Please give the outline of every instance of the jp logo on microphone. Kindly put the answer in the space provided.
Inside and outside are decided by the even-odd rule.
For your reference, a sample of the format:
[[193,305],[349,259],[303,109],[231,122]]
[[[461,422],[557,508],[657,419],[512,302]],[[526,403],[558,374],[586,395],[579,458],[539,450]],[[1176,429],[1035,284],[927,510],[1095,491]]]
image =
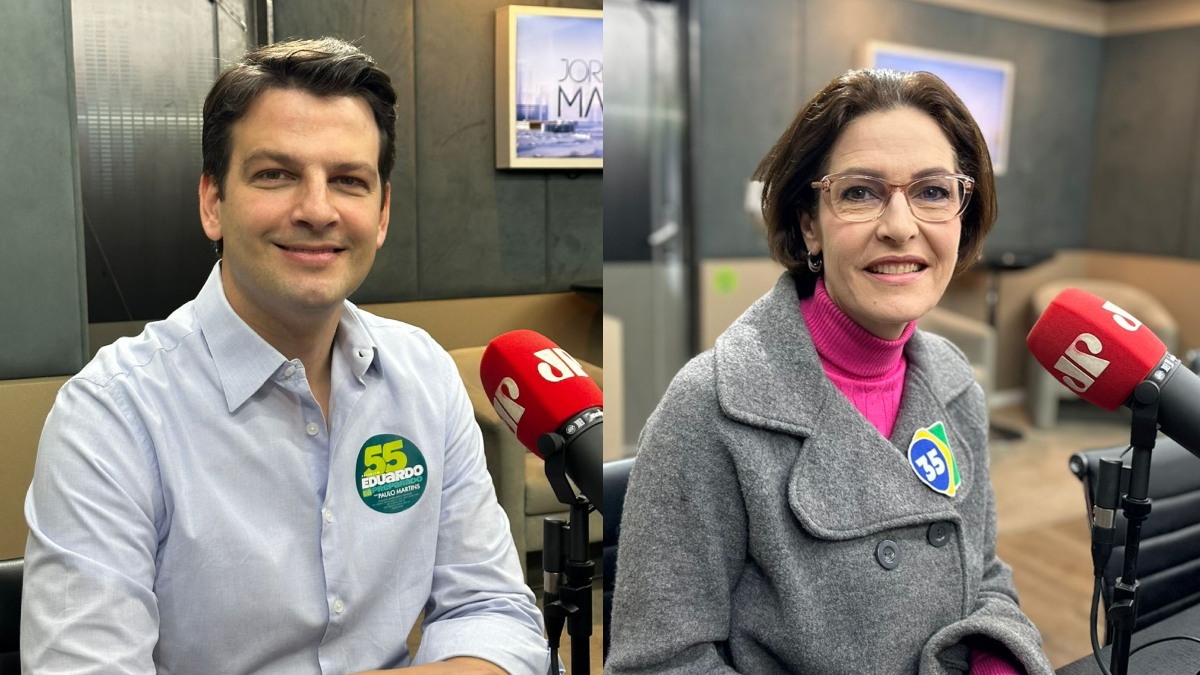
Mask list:
[[[1058,373],[1062,382],[1076,394],[1084,394],[1104,372],[1111,361],[1099,356],[1104,350],[1104,346],[1100,338],[1088,331],[1078,334],[1055,363],[1053,370]],[[1111,302],[1103,302],[1101,309],[1109,313],[1117,327],[1132,333],[1142,327],[1142,323],[1127,312]]]

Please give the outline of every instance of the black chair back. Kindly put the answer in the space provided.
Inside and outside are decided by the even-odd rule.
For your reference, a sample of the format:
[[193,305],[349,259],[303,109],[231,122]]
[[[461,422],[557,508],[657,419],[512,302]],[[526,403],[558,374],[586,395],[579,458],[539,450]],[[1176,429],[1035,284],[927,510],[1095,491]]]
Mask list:
[[[1151,500],[1151,512],[1143,524],[1137,564],[1138,596],[1138,613],[1134,630],[1143,628],[1200,603],[1200,460],[1171,439],[1160,436],[1153,451],[1148,493]],[[1078,452],[1070,458],[1070,468],[1083,483],[1088,514],[1091,513],[1101,458],[1119,459],[1125,447]],[[1116,579],[1122,574],[1125,546],[1125,518],[1118,511],[1115,545],[1103,578],[1104,601],[1107,606]],[[1127,467],[1122,471],[1121,494],[1127,493],[1129,455],[1123,459]],[[1106,635],[1106,644],[1111,642],[1112,635]]]
[[604,574],[603,593],[603,654],[606,659],[610,642],[610,621],[613,591],[615,581],[617,552],[621,517],[628,478],[634,462],[634,457],[603,464],[603,570]]
[[20,672],[19,661],[19,641],[23,570],[23,558],[0,561],[0,675],[16,674]]

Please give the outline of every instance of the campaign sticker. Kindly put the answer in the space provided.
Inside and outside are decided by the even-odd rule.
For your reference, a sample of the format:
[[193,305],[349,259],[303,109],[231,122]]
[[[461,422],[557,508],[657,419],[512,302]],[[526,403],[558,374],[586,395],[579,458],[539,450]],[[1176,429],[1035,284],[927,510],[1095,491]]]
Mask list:
[[409,508],[419,500],[425,489],[427,479],[425,459],[416,445],[404,437],[392,434],[382,434],[370,437],[362,446],[356,464],[356,484],[363,502],[369,507],[381,513],[398,513]]
[[943,422],[939,421],[928,427],[916,430],[908,449],[908,456],[911,467],[919,479],[934,491],[950,497],[955,495],[961,482],[958,466],[948,442]]

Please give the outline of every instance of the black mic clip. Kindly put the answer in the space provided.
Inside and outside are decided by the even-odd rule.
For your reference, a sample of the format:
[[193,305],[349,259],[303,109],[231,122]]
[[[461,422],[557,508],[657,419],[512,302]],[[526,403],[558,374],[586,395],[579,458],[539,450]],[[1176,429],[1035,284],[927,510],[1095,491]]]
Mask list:
[[[1161,391],[1160,385],[1152,379],[1146,379],[1139,383],[1135,388],[1128,402],[1134,416],[1134,422],[1131,426],[1131,446],[1135,448],[1147,448],[1152,449],[1155,445],[1158,429],[1159,406]],[[1161,379],[1161,372],[1169,372],[1169,368],[1165,371],[1156,370],[1151,377]],[[1175,358],[1168,353],[1169,358]]]
[[545,473],[557,499],[562,504],[571,505],[580,499],[587,500],[582,494],[577,496],[567,479],[567,456],[566,447],[573,441],[589,429],[603,423],[603,410],[597,407],[592,407],[572,416],[556,431],[543,434],[537,438],[538,450],[545,462]]
[[566,454],[563,450],[565,443],[563,437],[555,432],[549,432],[540,436],[537,441],[537,446],[544,460],[546,476],[559,502],[568,505],[573,504],[576,500],[576,495],[566,478],[565,461]]

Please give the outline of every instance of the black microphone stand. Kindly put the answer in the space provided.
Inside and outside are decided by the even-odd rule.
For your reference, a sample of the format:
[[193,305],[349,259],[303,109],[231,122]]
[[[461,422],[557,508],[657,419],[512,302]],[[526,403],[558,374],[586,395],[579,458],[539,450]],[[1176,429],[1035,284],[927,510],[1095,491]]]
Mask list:
[[1114,636],[1110,664],[1112,675],[1128,675],[1131,640],[1136,620],[1138,583],[1136,573],[1142,525],[1150,513],[1151,503],[1148,494],[1151,458],[1157,435],[1160,387],[1152,380],[1145,380],[1135,388],[1130,406],[1133,412],[1131,431],[1132,456],[1128,491],[1122,500],[1123,512],[1126,519],[1126,533],[1122,575],[1115,582],[1111,601],[1106,611],[1106,618],[1112,627]]
[[[593,505],[584,496],[575,494],[566,477],[566,442],[561,434],[552,432],[538,438],[538,447],[544,457],[546,476],[558,500],[570,507],[570,523],[564,526],[562,520],[546,519],[543,532],[551,537],[551,544],[543,546],[543,566],[545,581],[543,610],[546,617],[548,637],[552,652],[556,652],[564,622],[571,639],[571,675],[590,675],[590,640],[592,633],[592,582],[595,566],[588,554],[588,517]],[[557,665],[552,658],[551,673],[557,673]],[[562,544],[565,536],[567,540],[565,550]]]

